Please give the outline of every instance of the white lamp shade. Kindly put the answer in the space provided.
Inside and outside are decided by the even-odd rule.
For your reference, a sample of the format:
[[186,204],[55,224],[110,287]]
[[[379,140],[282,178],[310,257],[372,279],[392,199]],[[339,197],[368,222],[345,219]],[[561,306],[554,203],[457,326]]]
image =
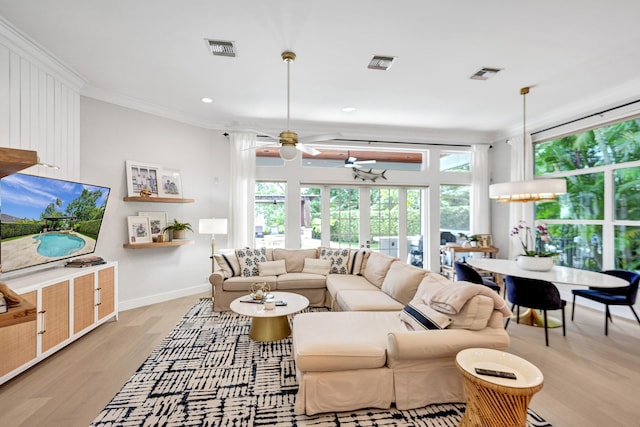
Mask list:
[[202,234],[223,235],[227,235],[227,218],[208,218],[204,219],[199,219],[199,233]]
[[296,145],[282,145],[280,148],[280,157],[286,161],[289,161],[295,159],[297,155],[297,150],[295,146]]
[[489,186],[489,197],[502,202],[525,202],[536,201],[538,202],[555,200],[558,194],[566,194],[566,180],[562,178],[560,179],[542,179],[494,184]]

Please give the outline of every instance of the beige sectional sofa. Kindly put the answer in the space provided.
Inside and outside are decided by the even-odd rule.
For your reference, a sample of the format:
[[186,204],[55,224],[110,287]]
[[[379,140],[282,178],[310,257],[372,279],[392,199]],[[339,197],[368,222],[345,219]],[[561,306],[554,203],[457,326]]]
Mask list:
[[370,407],[388,408],[394,403],[398,409],[419,408],[433,403],[464,402],[465,398],[462,380],[455,366],[455,356],[462,349],[473,347],[506,349],[510,341],[501,320],[511,313],[500,296],[488,288],[463,282],[452,282],[438,274],[411,266],[391,256],[367,250],[319,248],[294,250],[280,249],[240,249],[215,256],[220,269],[210,276],[216,311],[228,310],[231,300],[247,294],[253,282],[267,282],[273,290],[299,293],[307,297],[311,306],[331,308],[331,312],[316,312],[297,314],[293,321],[293,350],[299,384],[295,412],[309,414],[353,410]]

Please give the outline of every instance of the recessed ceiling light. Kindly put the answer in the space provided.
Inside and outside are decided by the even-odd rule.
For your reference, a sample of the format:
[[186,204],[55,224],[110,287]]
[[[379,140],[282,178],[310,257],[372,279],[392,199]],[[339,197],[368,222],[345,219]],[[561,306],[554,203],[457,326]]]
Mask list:
[[203,97],[202,99],[201,97],[201,101],[204,103],[212,103],[213,101],[213,99],[207,97]]
[[354,107],[346,106],[348,107],[343,107],[342,110],[343,112],[347,112],[347,113],[356,111],[356,108]]

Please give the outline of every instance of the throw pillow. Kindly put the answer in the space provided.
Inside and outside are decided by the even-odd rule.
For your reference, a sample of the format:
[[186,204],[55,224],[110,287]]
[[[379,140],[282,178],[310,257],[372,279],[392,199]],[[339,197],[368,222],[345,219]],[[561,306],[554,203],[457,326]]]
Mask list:
[[361,275],[363,270],[364,262],[368,256],[371,251],[368,249],[361,248],[363,249],[352,249],[350,252],[349,269],[349,273],[355,275]]
[[309,258],[305,258],[304,263],[304,267],[302,273],[316,274],[321,275],[326,275],[330,273],[331,267],[331,260]]
[[285,260],[279,260],[275,261],[258,262],[259,276],[276,276],[287,273],[286,267]]
[[452,319],[448,316],[433,309],[429,305],[419,302],[413,301],[406,305],[400,313],[400,319],[406,324],[408,328],[415,331],[426,330],[433,330],[444,329],[452,323]]
[[350,249],[346,248],[342,249],[336,248],[332,248],[320,247],[319,257],[320,259],[329,260],[331,261],[331,268],[330,273],[335,274],[349,274],[349,269],[348,262]]
[[245,248],[236,250],[236,255],[239,262],[241,274],[244,277],[259,276],[258,262],[267,262],[266,253],[266,248],[256,249]]
[[236,276],[240,276],[240,266],[238,260],[236,256],[235,251],[229,251],[231,252],[222,253],[214,255],[214,258],[220,269],[224,277],[227,278]]

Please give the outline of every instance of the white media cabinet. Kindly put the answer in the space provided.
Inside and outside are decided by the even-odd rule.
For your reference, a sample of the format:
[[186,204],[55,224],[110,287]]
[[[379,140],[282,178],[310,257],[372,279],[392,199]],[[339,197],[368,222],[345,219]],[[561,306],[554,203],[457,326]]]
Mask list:
[[28,302],[36,306],[38,315],[35,320],[0,328],[0,384],[4,383],[97,327],[110,319],[118,319],[118,267],[116,262],[108,262],[101,265],[82,268],[55,267],[6,279],[0,278],[5,283]]

